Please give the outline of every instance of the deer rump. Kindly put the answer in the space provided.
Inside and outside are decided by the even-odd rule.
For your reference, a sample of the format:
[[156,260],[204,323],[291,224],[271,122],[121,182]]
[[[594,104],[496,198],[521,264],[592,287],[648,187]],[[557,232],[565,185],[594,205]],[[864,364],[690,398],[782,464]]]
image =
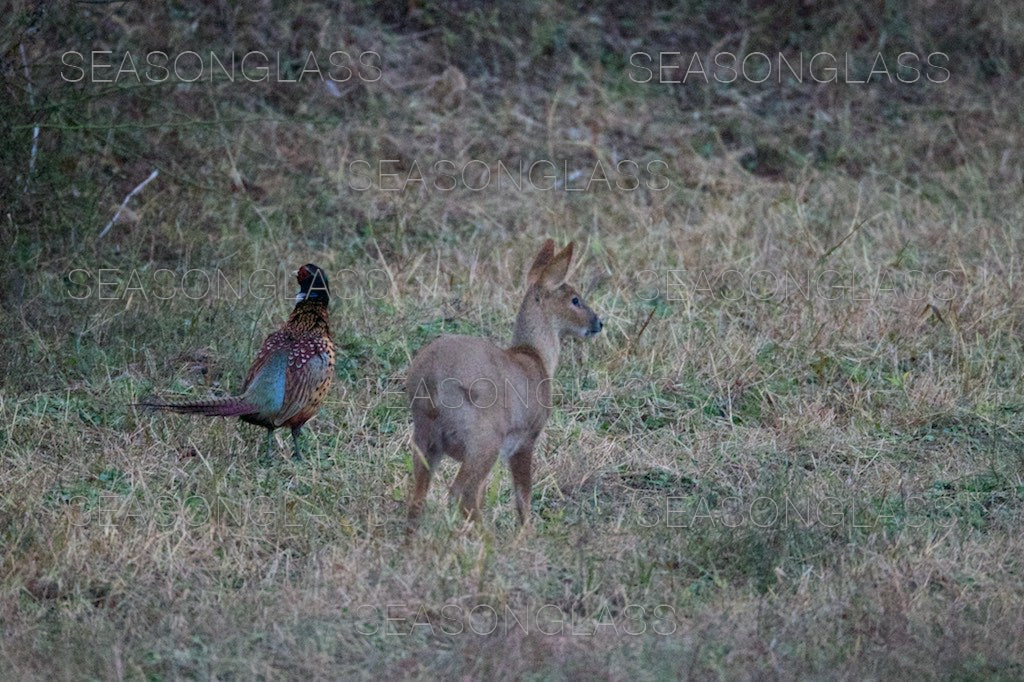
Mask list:
[[437,339],[422,350],[410,372],[407,388],[414,420],[429,428],[430,447],[461,461],[466,454],[465,444],[492,435],[501,440],[500,455],[506,461],[527,437],[533,438],[541,431],[550,411],[550,384],[535,353],[529,348],[514,348],[507,352],[487,341],[476,337],[450,335]]

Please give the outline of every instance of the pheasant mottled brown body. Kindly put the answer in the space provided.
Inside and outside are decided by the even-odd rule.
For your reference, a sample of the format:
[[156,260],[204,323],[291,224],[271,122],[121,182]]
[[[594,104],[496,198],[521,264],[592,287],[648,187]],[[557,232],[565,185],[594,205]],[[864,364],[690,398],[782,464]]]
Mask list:
[[283,426],[291,429],[296,453],[298,455],[298,438],[301,427],[317,413],[330,388],[334,376],[335,352],[330,334],[328,313],[329,291],[326,274],[317,266],[308,263],[297,271],[300,288],[295,307],[287,322],[277,331],[267,337],[249,371],[241,395],[203,400],[169,402],[157,399],[142,402],[141,406],[164,411],[208,416],[237,417],[246,422],[268,429],[268,454],[272,430]]

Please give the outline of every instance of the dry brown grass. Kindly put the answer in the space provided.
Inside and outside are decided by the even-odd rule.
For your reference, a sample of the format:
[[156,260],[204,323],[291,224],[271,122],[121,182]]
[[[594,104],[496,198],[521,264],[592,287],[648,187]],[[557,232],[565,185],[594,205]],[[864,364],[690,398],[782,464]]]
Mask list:
[[[960,77],[942,87],[796,87],[674,91],[628,83],[620,68],[629,49],[706,49],[701,32],[749,27],[751,46],[767,49],[794,17],[754,8],[735,16],[704,5],[685,32],[656,11],[628,21],[602,6],[593,20],[541,5],[472,14],[452,32],[441,27],[449,6],[427,3],[411,18],[400,7],[328,9],[305,2],[288,12],[154,11],[112,5],[71,9],[65,28],[19,5],[21,24],[5,24],[0,53],[16,56],[25,25],[46,125],[29,193],[7,187],[0,408],[0,669],[6,677],[113,678],[414,678],[933,677],[1014,679],[1024,674],[1024,552],[1022,275],[1019,36],[1006,12],[977,10],[975,32],[956,37],[923,12],[903,19],[824,7],[799,37],[811,51],[829,43],[874,51],[882,28],[953,53]],[[608,332],[589,344],[567,343],[558,376],[563,393],[536,456],[533,528],[516,532],[506,472],[494,470],[481,528],[464,530],[434,485],[419,538],[405,547],[401,532],[410,452],[400,378],[413,351],[437,334],[452,330],[508,339],[526,260],[547,236],[578,243],[577,276]],[[253,346],[289,308],[287,270],[310,260],[333,274],[332,318],[340,353],[336,389],[309,430],[305,461],[259,462],[260,433],[238,423],[137,416],[127,405],[155,388],[200,394],[237,388]],[[333,44],[382,53],[385,78],[331,95],[321,88],[278,85],[96,90],[57,83],[53,45],[88,48],[97,30],[112,49],[146,45],[158,34],[175,47]],[[589,169],[596,160],[666,161],[669,191],[355,191],[349,186],[351,160],[399,159],[399,173],[443,159],[517,162],[544,157]],[[262,268],[276,276],[276,296],[153,297],[156,269],[222,271],[233,284]],[[147,294],[73,297],[75,269],[137,271]],[[134,218],[94,238],[126,193],[156,166],[162,175],[130,204]],[[27,165],[24,127],[15,127],[4,153],[10,169]],[[5,70],[10,118],[27,122],[20,80]],[[838,296],[805,285],[829,270],[852,287]],[[789,285],[787,296],[760,288],[772,277]],[[750,173],[751,158],[779,165]]]

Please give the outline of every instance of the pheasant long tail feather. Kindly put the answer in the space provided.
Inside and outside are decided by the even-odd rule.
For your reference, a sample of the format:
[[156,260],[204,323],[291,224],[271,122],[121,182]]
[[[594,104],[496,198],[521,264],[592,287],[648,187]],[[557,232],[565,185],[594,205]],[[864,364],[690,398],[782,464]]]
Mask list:
[[146,409],[186,414],[196,414],[205,416],[228,417],[240,416],[258,411],[257,409],[242,398],[237,396],[227,397],[177,401],[168,401],[157,398],[148,398],[137,404],[137,406]]

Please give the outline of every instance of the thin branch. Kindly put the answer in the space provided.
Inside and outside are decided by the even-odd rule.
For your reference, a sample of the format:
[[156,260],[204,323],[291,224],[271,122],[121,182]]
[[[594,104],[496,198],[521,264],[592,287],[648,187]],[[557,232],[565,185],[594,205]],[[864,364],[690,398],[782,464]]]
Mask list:
[[884,213],[880,212],[871,217],[855,223],[847,234],[821,255],[818,259],[819,264],[824,262],[843,244],[866,224],[873,221]]
[[646,319],[636,335],[630,342],[627,351],[627,355],[632,354],[640,338],[648,326],[656,311],[656,307],[652,307]]
[[[25,48],[23,42],[19,46],[19,50],[23,65],[26,80],[30,108],[34,114],[35,108],[34,90]],[[23,189],[23,193],[27,192],[30,179],[35,166],[38,149],[38,140],[40,132],[40,127],[37,123],[33,128],[32,145],[31,149],[28,173],[26,177]]]
[[106,235],[118,218],[132,197],[142,190],[147,184],[157,177],[159,171],[154,169],[150,175],[133,189],[124,199],[120,206],[111,219],[106,225],[98,236],[99,239]]

